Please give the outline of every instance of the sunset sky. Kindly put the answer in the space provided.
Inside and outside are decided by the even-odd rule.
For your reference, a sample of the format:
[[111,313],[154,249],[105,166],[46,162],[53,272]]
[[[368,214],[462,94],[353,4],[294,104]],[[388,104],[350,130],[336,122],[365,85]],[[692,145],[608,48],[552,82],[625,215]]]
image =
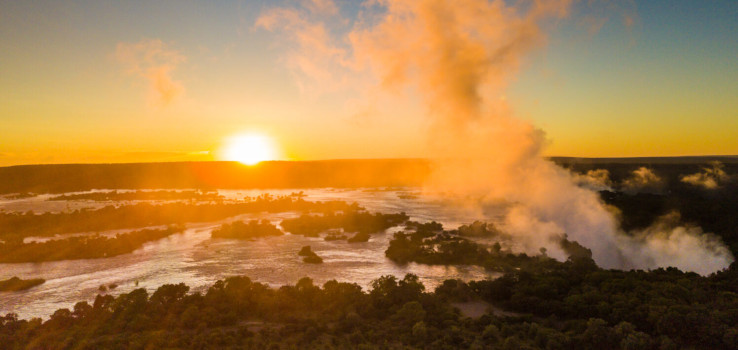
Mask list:
[[[394,158],[426,157],[424,104],[409,90],[394,96],[370,96],[348,83],[346,71],[316,70],[311,81],[295,70],[290,54],[293,43],[258,20],[274,7],[296,5],[299,1],[221,1],[217,2],[173,1],[0,1],[0,165],[44,163],[218,160],[230,138],[247,134],[265,135],[280,147],[278,159]],[[508,101],[514,114],[544,130],[550,142],[546,155],[600,157],[738,154],[738,1],[671,1],[576,3],[565,18],[545,24],[547,41],[529,55],[503,98]],[[322,9],[331,36],[350,30],[361,9],[361,1],[337,1],[335,8]],[[303,6],[328,6],[328,0],[314,1]]]

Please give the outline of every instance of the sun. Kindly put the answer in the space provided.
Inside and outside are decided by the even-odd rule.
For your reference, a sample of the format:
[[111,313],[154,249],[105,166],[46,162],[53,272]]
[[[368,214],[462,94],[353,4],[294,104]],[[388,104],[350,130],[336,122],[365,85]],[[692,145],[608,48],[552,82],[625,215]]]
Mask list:
[[228,140],[223,153],[223,159],[231,161],[236,161],[248,165],[254,165],[262,161],[277,159],[277,153],[274,144],[270,138],[264,135],[258,134],[248,134],[233,137]]

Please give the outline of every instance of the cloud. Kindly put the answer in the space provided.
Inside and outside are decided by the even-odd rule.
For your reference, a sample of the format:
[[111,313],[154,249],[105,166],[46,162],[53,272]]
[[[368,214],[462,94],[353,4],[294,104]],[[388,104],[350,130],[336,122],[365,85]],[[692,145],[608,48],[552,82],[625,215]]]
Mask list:
[[311,12],[315,14],[328,15],[336,15],[338,12],[338,8],[333,0],[303,0],[304,6],[308,8]]
[[645,167],[640,167],[632,172],[630,177],[623,180],[621,184],[621,190],[626,193],[630,194],[643,193],[661,193],[665,185],[664,180],[656,174],[654,173],[652,169]]
[[596,17],[592,15],[583,17],[579,22],[579,25],[585,29],[588,35],[588,36],[592,37],[599,33],[602,28],[609,19],[605,17]]
[[172,78],[172,74],[179,64],[186,60],[185,56],[173,49],[158,39],[144,39],[135,43],[118,43],[114,56],[119,63],[123,66],[128,74],[134,76],[145,79],[149,85],[151,100],[163,105],[167,105],[171,103],[183,94],[185,90],[182,84]]
[[719,188],[721,185],[730,180],[730,176],[725,173],[723,164],[717,161],[710,163],[710,167],[706,167],[700,172],[690,175],[686,175],[681,178],[682,182],[705,188],[710,190]]
[[582,13],[580,17],[577,21],[578,25],[591,37],[598,34],[605,25],[610,26],[614,24],[622,25],[629,32],[638,20],[637,5],[634,0],[589,0],[586,5],[581,7]]
[[636,20],[635,17],[625,14],[627,15],[623,15],[622,21],[624,26],[629,29],[632,28],[635,23]]
[[254,27],[281,34],[287,37],[289,45],[285,45],[284,63],[293,75],[301,92],[312,97],[328,92],[336,91],[345,85],[344,81],[346,77],[340,69],[348,64],[346,50],[338,45],[334,44],[334,40],[325,23],[321,20],[323,15],[337,13],[337,9],[333,1],[323,0],[304,1],[305,7],[301,10],[289,8],[276,8],[265,11],[257,18]]

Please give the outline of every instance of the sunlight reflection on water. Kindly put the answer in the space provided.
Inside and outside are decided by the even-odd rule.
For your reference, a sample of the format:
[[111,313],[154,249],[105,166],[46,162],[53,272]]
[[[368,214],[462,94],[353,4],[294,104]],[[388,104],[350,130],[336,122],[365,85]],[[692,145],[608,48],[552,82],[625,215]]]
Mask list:
[[[371,281],[383,275],[394,275],[400,278],[409,272],[418,275],[429,291],[445,279],[456,278],[466,280],[492,278],[498,275],[475,266],[433,266],[417,264],[397,265],[383,255],[396,228],[372,236],[369,242],[353,243],[292,235],[265,238],[251,241],[219,239],[210,239],[210,231],[224,222],[264,217],[277,225],[283,218],[294,217],[299,213],[262,214],[242,215],[217,222],[189,224],[184,232],[158,241],[148,243],[133,253],[105,259],[78,260],[37,263],[0,264],[0,279],[16,276],[23,278],[45,278],[45,283],[26,291],[0,293],[0,314],[15,312],[23,318],[34,317],[46,317],[59,308],[72,308],[77,301],[95,299],[101,285],[118,284],[117,288],[107,292],[115,295],[143,287],[151,292],[162,284],[183,282],[192,287],[192,291],[203,291],[216,280],[235,275],[245,275],[256,281],[268,284],[273,287],[296,283],[301,277],[310,276],[318,285],[332,279],[347,282],[354,282],[367,289]],[[342,200],[358,203],[372,212],[394,213],[404,211],[414,220],[423,221],[437,220],[449,229],[474,220],[473,215],[442,205],[422,196],[399,198],[397,191],[313,189],[304,191],[309,201]],[[0,209],[7,211],[55,211],[109,205],[115,202],[69,201],[71,202],[47,201],[34,197],[25,199],[1,202]],[[220,194],[232,200],[267,193],[277,196],[289,194],[296,190],[264,190],[254,191],[220,190]],[[304,264],[297,253],[303,245],[310,245],[315,252],[324,259],[324,264]],[[403,193],[413,189],[401,189]]]

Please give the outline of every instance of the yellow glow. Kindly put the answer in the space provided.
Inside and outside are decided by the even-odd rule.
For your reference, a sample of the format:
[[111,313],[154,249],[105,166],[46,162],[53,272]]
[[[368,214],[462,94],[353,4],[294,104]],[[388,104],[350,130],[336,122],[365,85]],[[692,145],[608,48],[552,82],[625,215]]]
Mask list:
[[259,134],[249,134],[247,135],[241,135],[230,138],[225,146],[222,156],[223,160],[236,161],[248,165],[254,165],[262,161],[277,159],[277,152],[273,142],[269,137]]

